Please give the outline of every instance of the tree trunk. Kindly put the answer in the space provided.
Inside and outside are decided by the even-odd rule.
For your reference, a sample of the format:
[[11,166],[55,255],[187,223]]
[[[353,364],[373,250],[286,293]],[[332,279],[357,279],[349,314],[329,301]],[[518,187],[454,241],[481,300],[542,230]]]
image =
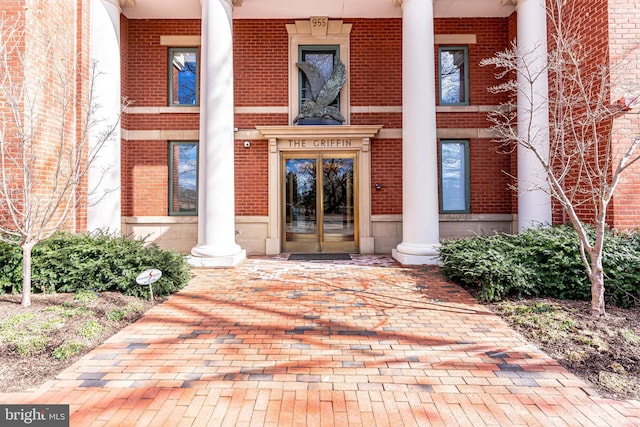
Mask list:
[[22,278],[22,299],[21,303],[23,307],[27,307],[31,305],[31,260],[32,250],[36,243],[31,241],[24,243],[22,246],[23,256],[22,269],[23,267]]
[[591,284],[591,314],[595,317],[602,317],[606,315],[605,309],[604,290],[605,292],[604,281],[604,272],[601,258],[596,260],[592,264],[592,269],[589,277]]

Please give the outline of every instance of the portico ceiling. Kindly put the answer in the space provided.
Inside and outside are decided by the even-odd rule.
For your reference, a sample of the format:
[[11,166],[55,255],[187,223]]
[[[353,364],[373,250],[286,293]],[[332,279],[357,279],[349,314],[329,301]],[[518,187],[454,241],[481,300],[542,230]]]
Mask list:
[[[241,5],[234,7],[233,17],[239,19],[307,18],[311,16],[327,16],[331,18],[378,18],[401,17],[403,12],[400,7],[393,5],[401,1],[394,0],[240,0]],[[127,0],[122,8],[123,14],[130,19],[188,19],[201,18],[201,0]],[[514,10],[511,0],[434,0],[434,17],[504,17],[510,15]]]

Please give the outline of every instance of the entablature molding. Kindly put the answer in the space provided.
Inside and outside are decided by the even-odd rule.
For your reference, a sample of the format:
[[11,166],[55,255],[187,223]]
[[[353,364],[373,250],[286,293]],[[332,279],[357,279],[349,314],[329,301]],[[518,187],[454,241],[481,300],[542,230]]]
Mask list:
[[[351,34],[352,24],[346,24],[341,20],[329,19],[325,17],[311,17],[307,20],[296,20],[294,24],[286,24],[286,28],[289,36],[343,36]],[[326,25],[319,25],[313,26],[312,24],[315,20],[326,20]],[[317,32],[322,30],[322,33]]]
[[290,139],[294,138],[305,139],[326,139],[330,138],[369,139],[374,138],[383,125],[364,125],[336,126],[332,125],[310,126],[299,126],[256,126],[256,129],[267,139]]

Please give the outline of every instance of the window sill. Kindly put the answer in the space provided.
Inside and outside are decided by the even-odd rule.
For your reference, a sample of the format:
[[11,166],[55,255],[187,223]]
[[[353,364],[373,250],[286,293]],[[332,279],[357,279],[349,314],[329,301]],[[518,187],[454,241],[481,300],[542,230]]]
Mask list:
[[436,106],[436,113],[482,113],[489,112],[495,110],[499,108],[499,106],[485,105],[446,105],[442,106]]
[[190,113],[192,114],[200,112],[200,106],[167,106],[165,107],[127,107],[124,112],[127,114],[155,114]]

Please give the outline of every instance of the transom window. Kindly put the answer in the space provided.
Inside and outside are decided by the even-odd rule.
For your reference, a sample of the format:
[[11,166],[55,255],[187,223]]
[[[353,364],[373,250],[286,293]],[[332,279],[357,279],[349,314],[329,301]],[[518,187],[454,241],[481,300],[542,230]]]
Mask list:
[[468,49],[465,47],[439,47],[439,75],[440,105],[469,105],[469,99],[468,55]]
[[198,48],[170,48],[169,53],[169,106],[194,106],[198,105],[199,98],[198,91]]
[[463,140],[440,140],[440,207],[442,213],[470,213],[470,187],[469,158],[469,141]]
[[169,215],[197,215],[198,175],[198,142],[170,142],[169,149]]

